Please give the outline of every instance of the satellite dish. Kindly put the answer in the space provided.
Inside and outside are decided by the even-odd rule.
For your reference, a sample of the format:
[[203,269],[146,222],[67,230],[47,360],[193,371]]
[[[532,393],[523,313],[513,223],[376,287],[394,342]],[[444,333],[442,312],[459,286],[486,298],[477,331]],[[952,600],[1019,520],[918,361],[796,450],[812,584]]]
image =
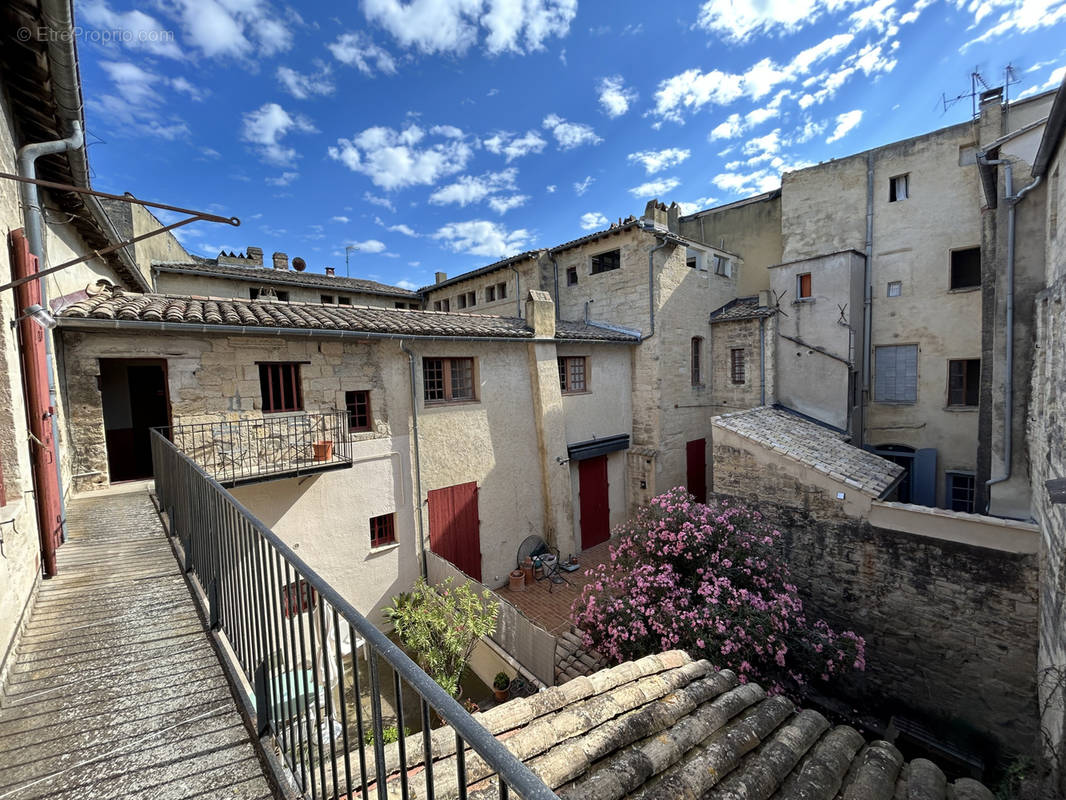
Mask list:
[[306,268],[306,263],[304,259],[300,257],[295,257],[292,261],[292,265],[295,270],[299,272],[303,272]]

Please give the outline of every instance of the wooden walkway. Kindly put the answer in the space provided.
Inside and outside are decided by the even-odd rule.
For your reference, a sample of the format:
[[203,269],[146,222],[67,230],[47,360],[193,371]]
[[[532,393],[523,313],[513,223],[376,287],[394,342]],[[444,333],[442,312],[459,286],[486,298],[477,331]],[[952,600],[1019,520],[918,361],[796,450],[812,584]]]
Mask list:
[[144,487],[135,492],[78,498],[67,504],[69,540],[58,551],[59,576],[42,583],[38,600],[18,650],[0,706],[0,800],[126,798],[173,800],[180,798],[273,798],[221,668]]

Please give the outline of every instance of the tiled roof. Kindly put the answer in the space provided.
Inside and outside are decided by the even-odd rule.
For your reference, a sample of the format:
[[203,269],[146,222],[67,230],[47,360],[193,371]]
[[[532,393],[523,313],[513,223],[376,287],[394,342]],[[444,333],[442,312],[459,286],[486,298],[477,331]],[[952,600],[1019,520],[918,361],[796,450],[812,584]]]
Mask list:
[[[533,339],[533,333],[522,319],[496,316],[365,307],[201,297],[182,297],[153,294],[135,294],[116,289],[105,289],[66,308],[59,314],[60,324],[76,320],[124,321],[146,323],[166,323],[168,327],[205,325],[250,328],[256,327],[419,336],[461,336]],[[636,342],[637,338],[623,333],[574,322],[559,321],[556,325],[556,338],[566,340],[618,342]]]
[[903,472],[903,468],[879,456],[847,443],[843,434],[788,410],[764,406],[714,417],[711,425],[731,431],[791,459],[876,498],[880,498],[892,487]]
[[777,312],[774,308],[758,305],[758,297],[743,297],[732,300],[710,314],[711,323],[763,318],[772,316]]
[[[564,800],[615,800],[619,798],[698,798],[702,800],[754,798],[869,798],[920,797],[924,800],[992,800],[993,794],[981,784],[965,777],[950,783],[938,766],[922,758],[906,762],[897,748],[884,740],[868,743],[858,731],[846,725],[833,725],[817,711],[799,709],[784,696],[769,696],[757,683],[740,684],[734,672],[717,669],[706,660],[694,661],[682,651],[671,651],[616,666],[496,707],[474,717]],[[432,731],[433,780],[436,798],[456,798],[455,734],[447,727]],[[479,755],[468,749],[465,760],[471,800],[499,796],[495,777]],[[426,771],[417,769],[424,757],[420,733],[405,742],[411,796],[424,797]],[[398,742],[385,747],[386,773],[395,782],[399,771]]]
[[242,266],[217,263],[216,259],[207,259],[193,256],[191,261],[176,262],[156,261],[152,264],[153,271],[171,273],[200,275],[242,280],[263,284],[293,285],[334,291],[343,290],[417,300],[420,296],[415,292],[369,280],[331,276],[314,273],[275,269],[269,266]]

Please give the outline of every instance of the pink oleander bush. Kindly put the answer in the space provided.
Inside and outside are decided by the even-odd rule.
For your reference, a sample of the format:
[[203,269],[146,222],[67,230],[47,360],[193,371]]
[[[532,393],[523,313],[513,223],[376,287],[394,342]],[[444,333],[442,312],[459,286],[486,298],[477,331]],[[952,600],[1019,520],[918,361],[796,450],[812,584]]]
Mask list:
[[808,619],[779,549],[780,532],[767,525],[759,513],[744,507],[716,502],[700,504],[680,486],[651,500],[633,519],[621,526],[617,543],[611,544],[609,561],[587,572],[592,578],[572,607],[572,621],[585,633],[586,643],[617,663],[668,649],[681,649],[736,672],[742,682],[758,681],[770,692],[802,695],[810,680],[826,683],[845,673],[865,668],[865,641],[852,630],[837,634],[825,621]]

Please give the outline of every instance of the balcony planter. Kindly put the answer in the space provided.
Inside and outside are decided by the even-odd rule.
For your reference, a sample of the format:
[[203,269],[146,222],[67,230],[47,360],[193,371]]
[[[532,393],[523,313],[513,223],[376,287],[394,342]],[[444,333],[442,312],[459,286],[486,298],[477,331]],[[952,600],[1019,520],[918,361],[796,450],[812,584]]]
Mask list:
[[509,697],[509,693],[511,682],[510,678],[503,672],[498,672],[493,681],[493,689],[494,699],[500,703],[505,702]]
[[524,591],[525,587],[525,573],[520,569],[510,571],[508,589],[513,592]]
[[322,462],[331,460],[333,456],[333,440],[322,440],[312,443],[314,461]]

